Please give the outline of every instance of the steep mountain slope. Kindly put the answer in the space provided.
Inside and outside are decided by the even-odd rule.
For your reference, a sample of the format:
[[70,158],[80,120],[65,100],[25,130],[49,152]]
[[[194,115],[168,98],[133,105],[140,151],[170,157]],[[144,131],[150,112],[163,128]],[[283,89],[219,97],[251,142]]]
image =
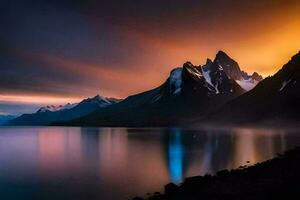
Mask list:
[[235,99],[227,104],[220,110],[219,110],[210,117],[210,120],[216,120],[228,122],[265,122],[272,121],[295,120],[299,120],[300,118],[300,51],[272,77],[268,77],[259,83],[254,89]]
[[56,121],[60,121],[71,120],[88,114],[100,109],[118,102],[120,100],[108,98],[97,95],[96,97],[86,99],[77,104],[67,104],[63,106],[62,105],[58,106],[46,106],[39,109],[36,113],[30,114],[25,114],[8,122],[8,125],[47,125]]
[[59,124],[66,125],[95,126],[151,126],[174,125],[188,122],[197,118],[205,115],[213,111],[229,101],[245,92],[237,82],[227,74],[225,69],[230,69],[233,62],[231,58],[229,63],[225,60],[219,61],[218,54],[213,62],[209,62],[204,66],[194,66],[189,62],[185,63],[183,67],[172,70],[167,80],[159,87],[149,91],[136,95],[130,96],[121,102],[111,106],[107,107],[89,115],[72,121]]

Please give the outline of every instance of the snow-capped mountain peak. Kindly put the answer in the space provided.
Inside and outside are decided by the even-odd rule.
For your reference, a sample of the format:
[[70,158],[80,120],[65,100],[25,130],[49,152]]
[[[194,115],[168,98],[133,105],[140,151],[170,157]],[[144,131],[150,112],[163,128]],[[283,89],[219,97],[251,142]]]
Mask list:
[[[254,88],[263,78],[263,77],[256,72],[249,76],[247,72],[241,70],[239,64],[234,60],[228,56],[225,52],[221,51],[220,50],[217,54],[215,59],[213,63],[217,63],[221,69],[222,67],[229,79],[232,79],[236,81],[244,90],[248,91]],[[214,65],[212,64],[211,64],[209,65]]]
[[[206,64],[202,66],[195,66],[190,62],[183,63],[183,67],[179,67],[172,70],[169,77],[169,87],[170,89],[169,94],[173,94],[177,95],[181,93],[184,87],[187,85],[194,88],[199,87],[204,87],[208,90],[210,94],[218,94],[233,93],[237,91],[243,90],[244,92],[252,89],[262,80],[262,76],[255,72],[251,75],[249,75],[245,72],[241,70],[237,62],[232,59],[223,51],[219,51],[213,61],[211,59],[207,59]],[[185,83],[188,81],[192,82],[188,84]]]
[[100,95],[98,95],[94,96],[95,97],[85,99],[78,104],[80,105],[87,104],[91,104],[96,105],[100,108],[102,108],[112,104],[115,103],[119,102],[120,100],[112,98],[105,97]]
[[214,62],[215,63],[217,63],[219,67],[223,68],[223,69],[228,77],[231,79],[236,80],[240,80],[242,77],[240,68],[237,62],[231,58],[223,51],[219,51],[216,56]]
[[42,107],[36,112],[38,113],[51,112],[55,112],[72,109],[73,108],[79,105],[84,105],[82,104],[89,105],[96,105],[100,108],[105,107],[114,103],[116,103],[120,101],[120,100],[112,98],[109,98],[98,95],[94,96],[95,97],[85,99],[79,103],[72,103],[74,104],[68,103],[64,105],[50,105]]
[[77,105],[76,103],[72,104],[70,103],[65,104],[67,105],[57,105],[59,106],[54,105],[50,105],[42,107],[37,111],[37,113],[50,112],[55,112],[63,110],[67,110],[72,108],[76,106]]
[[169,94],[173,94],[176,95],[180,94],[184,90],[186,91],[191,90],[198,90],[204,92],[205,90],[207,95],[223,94],[227,94],[236,92],[240,93],[242,89],[236,82],[227,75],[223,67],[217,58],[214,62],[209,59],[208,58],[206,64],[202,66],[195,66],[190,62],[184,63],[182,68],[176,68],[171,71],[169,78],[169,82],[170,89]]

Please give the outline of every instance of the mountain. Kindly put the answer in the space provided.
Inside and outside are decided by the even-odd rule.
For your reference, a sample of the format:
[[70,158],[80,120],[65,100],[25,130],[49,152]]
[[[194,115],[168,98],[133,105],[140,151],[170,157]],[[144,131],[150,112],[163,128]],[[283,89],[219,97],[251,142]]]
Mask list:
[[4,125],[5,124],[9,121],[17,117],[13,115],[0,115],[0,125]]
[[117,99],[104,97],[97,95],[96,97],[90,98],[85,99],[77,104],[71,104],[69,103],[65,105],[53,106],[53,105],[42,107],[35,113],[29,114],[24,114],[12,120],[11,120],[6,124],[11,125],[48,125],[56,121],[62,121],[71,120],[91,113],[97,110],[111,105],[121,101]]
[[182,67],[178,67],[172,70],[166,81],[160,86],[154,89],[138,94],[127,97],[125,100],[120,101],[116,99],[102,97],[98,95],[92,98],[88,98],[77,104],[69,104],[57,106],[50,105],[40,108],[36,113],[30,114],[25,114],[15,119],[11,120],[8,124],[13,125],[47,125],[51,124],[66,125],[95,126],[156,126],[175,125],[194,121],[211,113],[222,107],[226,103],[248,91],[252,86],[257,84],[263,78],[258,74],[254,72],[251,76],[241,70],[237,62],[232,59],[224,51],[219,51],[213,61],[208,59],[205,65],[201,66],[195,66],[190,62],[184,63]]
[[263,122],[267,123],[269,122],[288,121],[299,120],[300,118],[300,52],[292,57],[290,61],[281,68],[275,75],[266,78],[262,81],[252,90],[229,102],[222,108],[214,113],[208,118],[212,121],[231,122],[247,123],[252,122]]
[[[190,62],[184,63],[182,67],[179,67],[172,70],[167,80],[160,86],[154,89],[128,97],[124,100],[118,103],[102,109],[83,117],[68,122],[58,123],[60,125],[98,126],[161,126],[176,125],[190,122],[198,118],[205,116],[219,108],[227,102],[237,97],[246,92],[235,80],[244,80],[245,73],[241,71],[238,64],[226,54],[220,51],[216,56],[214,61],[208,60],[206,64],[202,66],[195,66]],[[249,76],[249,79],[255,77]]]
[[205,65],[213,64],[222,66],[222,67],[229,78],[234,79],[244,90],[248,91],[254,88],[259,82],[263,80],[263,77],[256,72],[249,76],[247,72],[241,70],[238,63],[228,56],[225,52],[221,51],[219,51],[216,56],[214,62],[207,62],[210,63]]

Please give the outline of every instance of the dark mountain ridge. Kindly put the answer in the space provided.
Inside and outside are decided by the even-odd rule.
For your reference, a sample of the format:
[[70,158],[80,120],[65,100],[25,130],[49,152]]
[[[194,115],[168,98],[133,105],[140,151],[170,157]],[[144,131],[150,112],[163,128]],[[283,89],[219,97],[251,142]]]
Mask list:
[[116,99],[103,97],[97,94],[95,97],[85,99],[77,104],[67,104],[64,106],[46,106],[39,109],[36,113],[28,114],[24,114],[8,122],[7,125],[48,125],[56,121],[65,121],[74,119],[83,116],[110,105],[121,101]]
[[283,122],[288,121],[299,120],[300,118],[300,51],[274,75],[266,78],[262,81],[252,90],[229,102],[221,109],[217,111],[209,117],[209,121],[216,121],[236,123],[263,122],[276,122],[281,121]]

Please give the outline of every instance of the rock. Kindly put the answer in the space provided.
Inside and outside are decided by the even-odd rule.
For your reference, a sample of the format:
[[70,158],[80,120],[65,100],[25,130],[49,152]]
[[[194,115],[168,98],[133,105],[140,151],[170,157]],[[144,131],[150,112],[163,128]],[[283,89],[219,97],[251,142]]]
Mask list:
[[170,183],[166,185],[165,188],[165,194],[171,195],[178,194],[180,189],[179,186],[173,183]]

